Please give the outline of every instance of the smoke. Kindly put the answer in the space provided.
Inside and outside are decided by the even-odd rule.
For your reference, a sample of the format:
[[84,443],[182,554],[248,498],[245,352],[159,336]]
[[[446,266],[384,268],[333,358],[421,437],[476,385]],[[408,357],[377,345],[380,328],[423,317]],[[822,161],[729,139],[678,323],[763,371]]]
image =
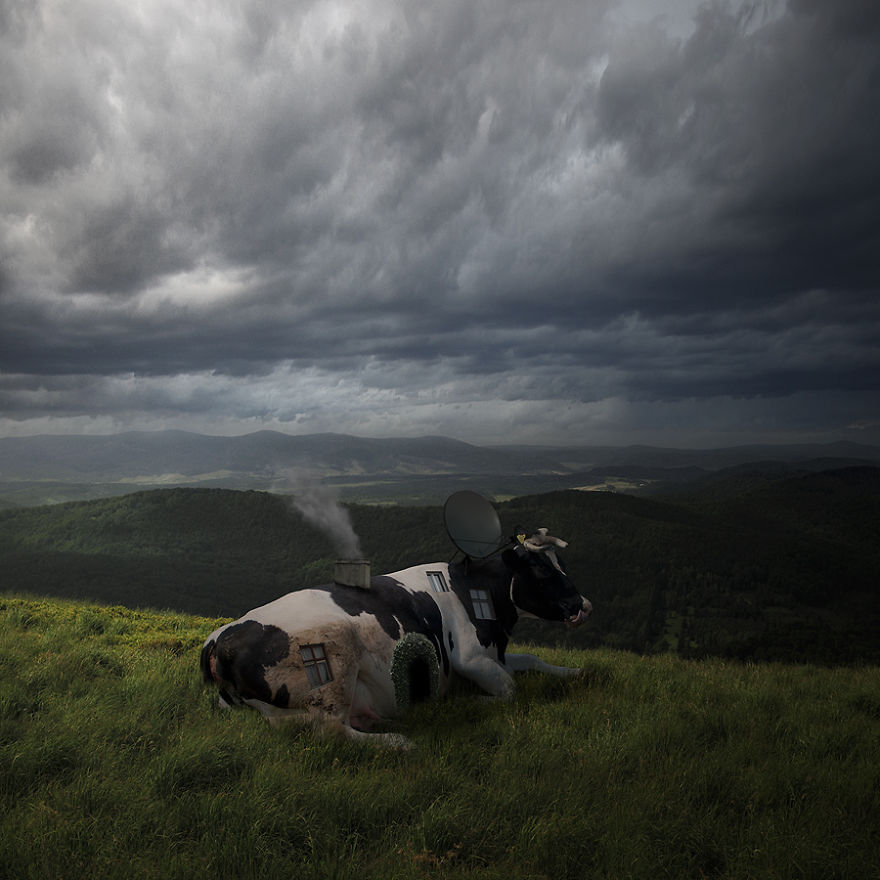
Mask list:
[[280,477],[272,487],[272,491],[282,491],[292,493],[290,503],[306,520],[326,534],[333,542],[335,550],[342,559],[360,559],[362,555],[359,539],[353,528],[348,511],[339,503],[336,490],[332,487],[321,484],[315,476],[306,472],[291,470],[284,470]]

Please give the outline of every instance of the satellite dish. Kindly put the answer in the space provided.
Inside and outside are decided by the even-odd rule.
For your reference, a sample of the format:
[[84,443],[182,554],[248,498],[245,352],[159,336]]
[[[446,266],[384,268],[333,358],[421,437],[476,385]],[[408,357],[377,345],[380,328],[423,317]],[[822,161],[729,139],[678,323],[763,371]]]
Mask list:
[[476,559],[486,558],[501,548],[505,543],[498,515],[490,502],[475,492],[465,490],[454,493],[447,500],[444,507],[444,518],[447,531],[456,547],[467,556]]

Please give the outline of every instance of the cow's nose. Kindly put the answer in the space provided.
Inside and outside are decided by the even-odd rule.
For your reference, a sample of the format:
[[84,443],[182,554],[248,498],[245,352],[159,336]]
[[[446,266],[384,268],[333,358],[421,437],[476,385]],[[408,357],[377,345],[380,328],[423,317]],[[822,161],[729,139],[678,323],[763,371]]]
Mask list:
[[563,603],[563,609],[568,619],[578,616],[583,611],[587,611],[584,607],[584,600],[579,597]]

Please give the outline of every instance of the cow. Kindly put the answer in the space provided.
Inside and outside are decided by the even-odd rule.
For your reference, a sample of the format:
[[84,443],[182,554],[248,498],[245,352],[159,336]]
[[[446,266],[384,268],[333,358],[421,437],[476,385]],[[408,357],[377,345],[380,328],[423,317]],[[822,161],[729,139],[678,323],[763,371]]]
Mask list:
[[453,675],[463,676],[493,697],[510,699],[516,691],[512,673],[532,669],[562,677],[576,676],[581,670],[551,665],[530,654],[506,653],[509,639],[520,614],[579,627],[591,613],[593,605],[579,594],[562,568],[555,566],[542,554],[517,545],[487,559],[425,564],[369,578],[368,590],[331,583],[287,594],[216,630],[206,639],[200,656],[203,680],[218,687],[220,707],[250,706],[273,723],[285,720],[317,722],[320,729],[334,729],[351,739],[401,747],[410,745],[400,734],[373,732],[373,726],[397,715],[411,703],[446,693]]

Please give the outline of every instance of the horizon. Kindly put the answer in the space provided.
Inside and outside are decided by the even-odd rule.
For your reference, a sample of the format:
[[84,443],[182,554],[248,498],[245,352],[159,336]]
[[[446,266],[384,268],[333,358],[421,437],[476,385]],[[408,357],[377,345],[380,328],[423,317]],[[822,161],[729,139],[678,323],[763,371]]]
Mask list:
[[431,434],[404,436],[367,436],[334,431],[295,434],[275,429],[261,428],[241,433],[215,434],[178,428],[128,429],[112,432],[15,434],[0,436],[0,440],[22,440],[48,438],[76,438],[80,439],[117,437],[132,435],[184,434],[212,439],[241,439],[258,434],[267,433],[293,438],[318,438],[324,436],[374,441],[421,440],[444,440],[480,448],[551,450],[571,448],[584,449],[648,449],[670,451],[702,452],[755,448],[817,447],[842,446],[862,447],[866,449],[880,449],[880,443],[869,443],[846,439],[811,442],[794,441],[738,443],[724,446],[675,446],[637,442],[616,444],[581,443],[577,444],[565,443],[547,444],[510,442],[506,443],[476,443],[449,435]]

